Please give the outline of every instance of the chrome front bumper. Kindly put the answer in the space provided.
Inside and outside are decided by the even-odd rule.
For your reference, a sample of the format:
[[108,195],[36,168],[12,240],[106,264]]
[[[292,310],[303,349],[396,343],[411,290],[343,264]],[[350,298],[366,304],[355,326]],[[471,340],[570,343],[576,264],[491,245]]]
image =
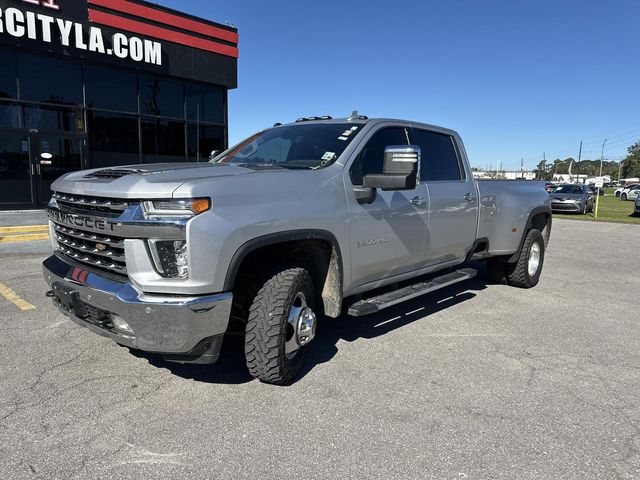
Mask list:
[[[142,294],[128,283],[111,279],[82,267],[70,265],[56,256],[52,256],[43,263],[44,277],[51,289],[48,293],[60,311],[76,323],[98,334],[112,339],[118,344],[143,351],[162,354],[168,360],[195,363],[214,363],[219,355],[223,337],[228,327],[232,301],[232,293],[192,297]],[[128,324],[132,332],[118,330],[112,321],[115,315]]]

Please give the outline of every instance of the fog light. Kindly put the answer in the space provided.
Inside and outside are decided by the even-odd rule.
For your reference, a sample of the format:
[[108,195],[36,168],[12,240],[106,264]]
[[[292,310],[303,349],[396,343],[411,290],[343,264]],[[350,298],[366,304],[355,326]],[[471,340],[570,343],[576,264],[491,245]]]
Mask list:
[[186,241],[176,241],[150,240],[149,242],[152,255],[157,270],[163,277],[170,278],[187,278],[189,274],[188,263],[188,257]]
[[131,328],[125,320],[120,317],[116,315],[111,315],[111,319],[114,326],[114,329],[119,331],[125,333],[133,335],[134,333],[133,329]]

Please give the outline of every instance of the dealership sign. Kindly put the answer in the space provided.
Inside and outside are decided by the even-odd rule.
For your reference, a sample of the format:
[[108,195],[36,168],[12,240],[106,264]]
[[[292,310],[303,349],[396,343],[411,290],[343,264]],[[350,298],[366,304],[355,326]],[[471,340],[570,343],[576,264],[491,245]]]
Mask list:
[[119,32],[108,36],[100,27],[90,26],[74,21],[50,15],[54,11],[61,11],[60,5],[57,0],[23,0],[19,3],[24,3],[42,7],[42,12],[27,11],[12,7],[0,9],[0,35],[37,41],[47,44],[57,43],[63,47],[124,59],[160,66],[162,65],[162,44],[158,42],[140,38]]

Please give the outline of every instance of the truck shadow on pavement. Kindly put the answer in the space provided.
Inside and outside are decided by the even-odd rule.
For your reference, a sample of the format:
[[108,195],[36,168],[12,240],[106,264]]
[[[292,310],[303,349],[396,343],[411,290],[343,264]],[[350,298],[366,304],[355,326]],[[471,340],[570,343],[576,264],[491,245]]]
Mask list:
[[[319,323],[317,336],[308,349],[302,370],[293,383],[299,382],[318,365],[328,362],[337,354],[339,341],[355,342],[360,339],[373,339],[402,328],[419,320],[429,321],[428,317],[453,306],[473,299],[477,292],[484,290],[489,282],[481,275],[471,280],[466,281],[394,306],[378,313],[355,319],[345,314],[336,319],[323,317]],[[152,366],[169,369],[173,374],[183,378],[207,383],[222,384],[237,384],[246,383],[254,380],[249,373],[245,365],[243,337],[225,337],[219,362],[214,365],[183,365],[164,361],[160,356],[134,352],[136,356],[146,358]]]

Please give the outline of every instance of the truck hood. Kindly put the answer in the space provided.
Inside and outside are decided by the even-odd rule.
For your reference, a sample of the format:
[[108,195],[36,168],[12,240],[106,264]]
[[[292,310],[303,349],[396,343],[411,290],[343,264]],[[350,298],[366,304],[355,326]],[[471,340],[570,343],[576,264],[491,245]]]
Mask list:
[[161,163],[160,164],[136,165],[88,170],[68,174],[55,181],[51,187],[53,191],[81,195],[131,199],[160,198],[169,198],[182,184],[196,180],[202,180],[243,175],[259,175],[261,171],[227,164],[195,163]]

